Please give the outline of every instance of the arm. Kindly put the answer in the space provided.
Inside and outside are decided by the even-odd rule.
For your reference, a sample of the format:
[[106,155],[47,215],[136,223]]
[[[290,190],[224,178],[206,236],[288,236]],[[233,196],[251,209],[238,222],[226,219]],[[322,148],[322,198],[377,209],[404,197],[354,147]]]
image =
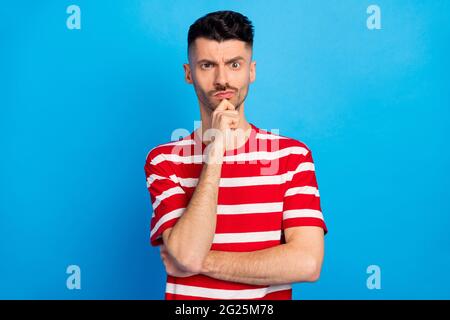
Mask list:
[[218,279],[255,285],[266,285],[283,284],[297,282],[311,282],[315,281],[319,278],[324,252],[324,233],[322,228],[309,227],[293,227],[285,230],[286,244],[279,245],[271,248],[250,252],[234,252],[210,251],[206,259],[201,272],[206,275]]
[[[198,272],[202,263],[210,249],[213,238],[216,225],[216,216],[218,192],[218,187],[220,179],[221,167],[221,163],[212,163],[210,164],[205,164],[201,173],[198,184],[185,211],[173,228],[170,228],[164,231],[162,237],[168,253],[173,257],[175,261],[182,270],[188,272]],[[194,232],[200,230],[202,232]]]
[[212,122],[211,127],[215,131],[214,136],[216,139],[209,145],[205,151],[206,159],[197,186],[187,207],[183,214],[173,227],[164,231],[162,235],[164,244],[167,250],[169,261],[172,257],[175,263],[180,269],[188,274],[200,272],[203,263],[211,247],[214,236],[216,225],[216,217],[218,197],[218,192],[224,153],[227,146],[227,130],[234,129],[237,125],[239,119],[238,113],[233,105],[228,100],[223,100],[212,114]]

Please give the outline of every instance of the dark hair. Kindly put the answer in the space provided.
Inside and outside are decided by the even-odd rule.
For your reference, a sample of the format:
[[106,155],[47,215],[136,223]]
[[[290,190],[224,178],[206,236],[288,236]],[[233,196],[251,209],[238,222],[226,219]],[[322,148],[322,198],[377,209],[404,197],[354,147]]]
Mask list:
[[237,12],[231,11],[217,11],[208,14],[198,19],[190,26],[188,34],[188,53],[192,43],[198,38],[202,37],[220,42],[226,40],[234,39],[244,41],[251,47],[253,46],[254,29],[250,20],[245,16]]

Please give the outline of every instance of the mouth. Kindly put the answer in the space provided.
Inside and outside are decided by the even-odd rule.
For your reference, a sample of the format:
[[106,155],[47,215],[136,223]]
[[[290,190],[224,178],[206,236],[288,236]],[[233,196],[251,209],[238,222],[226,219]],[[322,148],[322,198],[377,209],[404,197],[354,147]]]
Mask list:
[[234,94],[234,91],[221,91],[214,94],[214,96],[215,98],[220,99],[227,99],[231,98]]

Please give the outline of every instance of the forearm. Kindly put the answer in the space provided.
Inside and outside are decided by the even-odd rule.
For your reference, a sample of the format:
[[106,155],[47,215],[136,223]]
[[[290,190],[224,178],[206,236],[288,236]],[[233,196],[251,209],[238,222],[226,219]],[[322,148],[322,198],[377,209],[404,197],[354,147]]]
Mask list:
[[216,226],[216,218],[218,193],[221,171],[221,161],[217,161],[210,163],[205,163],[201,172],[198,183],[187,208],[170,232],[169,236],[165,243],[169,252],[184,269],[189,270],[199,270],[205,258],[210,250],[214,235]]
[[319,262],[307,249],[303,249],[287,244],[283,244],[271,248],[250,252],[236,252],[210,251],[206,258],[202,269],[202,273],[213,278],[230,281],[255,285],[271,285],[310,281],[316,281],[320,272],[321,261]]

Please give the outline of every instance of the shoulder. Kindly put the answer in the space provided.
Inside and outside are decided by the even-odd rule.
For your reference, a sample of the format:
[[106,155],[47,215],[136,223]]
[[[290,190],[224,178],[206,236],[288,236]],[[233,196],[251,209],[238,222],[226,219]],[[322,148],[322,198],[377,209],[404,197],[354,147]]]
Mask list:
[[146,160],[146,165],[156,165],[161,162],[165,160],[171,155],[180,154],[180,148],[184,148],[186,147],[190,148],[194,143],[194,141],[191,134],[177,141],[171,141],[159,144],[155,146],[147,153]]

